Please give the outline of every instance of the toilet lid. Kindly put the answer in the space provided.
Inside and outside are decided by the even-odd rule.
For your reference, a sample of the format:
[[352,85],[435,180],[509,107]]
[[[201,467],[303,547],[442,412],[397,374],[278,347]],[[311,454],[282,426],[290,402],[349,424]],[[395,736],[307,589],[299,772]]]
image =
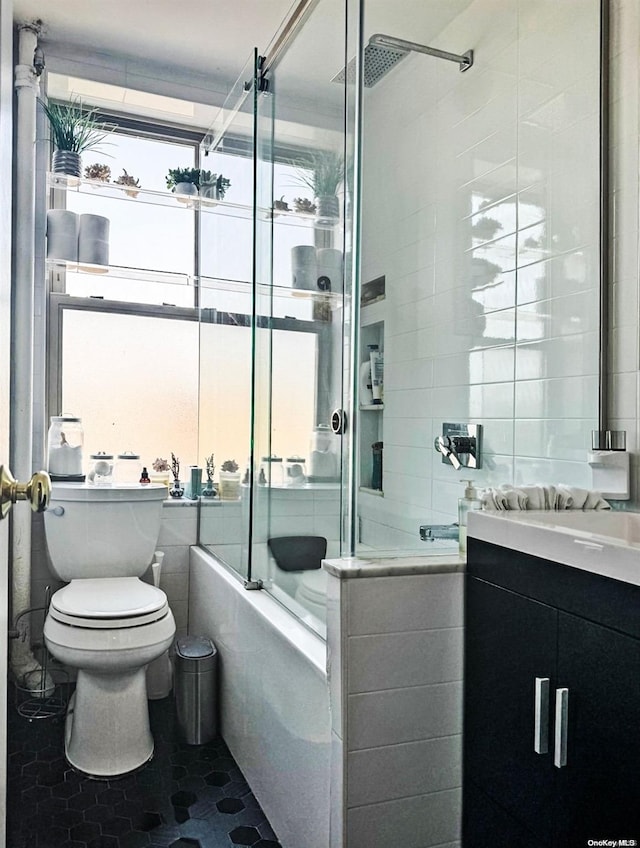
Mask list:
[[114,628],[138,626],[157,620],[167,614],[168,606],[165,593],[157,587],[144,583],[135,577],[124,578],[76,579],[55,593],[51,599],[50,614],[55,619],[63,623],[94,628]]
[[326,604],[327,585],[328,577],[327,572],[322,569],[317,569],[304,572],[299,585],[298,591],[300,595],[317,604],[323,605]]

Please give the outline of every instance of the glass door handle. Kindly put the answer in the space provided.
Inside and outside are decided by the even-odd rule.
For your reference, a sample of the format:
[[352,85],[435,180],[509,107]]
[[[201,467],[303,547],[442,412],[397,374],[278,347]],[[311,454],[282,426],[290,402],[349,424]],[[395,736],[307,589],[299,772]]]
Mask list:
[[51,479],[46,471],[35,472],[27,483],[20,483],[16,481],[11,472],[6,466],[0,466],[0,519],[5,517],[13,504],[20,500],[29,500],[32,511],[40,513],[46,510],[49,504],[51,493]]

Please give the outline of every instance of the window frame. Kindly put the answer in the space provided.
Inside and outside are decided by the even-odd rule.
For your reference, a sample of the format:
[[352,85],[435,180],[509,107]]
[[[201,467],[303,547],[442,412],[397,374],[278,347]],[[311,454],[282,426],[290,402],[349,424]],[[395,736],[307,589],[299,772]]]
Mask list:
[[[63,327],[65,310],[140,316],[203,323],[215,323],[241,327],[251,327],[254,320],[253,313],[237,313],[200,306],[200,273],[201,269],[200,212],[197,208],[193,210],[194,217],[194,306],[183,306],[127,301],[87,295],[70,295],[65,292],[65,271],[58,268],[46,271],[47,284],[46,297],[46,417],[62,412],[63,361]],[[194,148],[194,167],[201,168],[203,133],[166,123],[162,124],[130,115],[105,112],[100,110],[100,120],[116,127],[114,131],[122,134],[172,143],[183,143]],[[312,333],[316,335],[319,350],[326,331],[324,322],[291,318],[282,318],[255,314],[255,328]],[[66,209],[67,190],[53,187],[48,191],[49,209]],[[250,148],[242,139],[236,144],[229,143],[229,152],[239,155],[248,152]],[[294,151],[287,148],[280,151],[274,157],[275,162],[288,162]],[[319,372],[316,376],[316,411],[321,377]],[[303,151],[295,150],[296,155],[304,155]],[[246,286],[254,286],[249,279]]]

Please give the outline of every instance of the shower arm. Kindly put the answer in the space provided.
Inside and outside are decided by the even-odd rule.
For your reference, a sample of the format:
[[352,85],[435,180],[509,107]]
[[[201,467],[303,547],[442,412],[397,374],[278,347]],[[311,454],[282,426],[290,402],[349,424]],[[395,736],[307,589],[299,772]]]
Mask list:
[[468,70],[473,64],[473,50],[470,50],[463,54],[456,54],[429,47],[421,44],[378,33],[373,35],[370,39],[368,43],[401,51],[412,52],[418,52],[457,63],[460,67],[461,72]]

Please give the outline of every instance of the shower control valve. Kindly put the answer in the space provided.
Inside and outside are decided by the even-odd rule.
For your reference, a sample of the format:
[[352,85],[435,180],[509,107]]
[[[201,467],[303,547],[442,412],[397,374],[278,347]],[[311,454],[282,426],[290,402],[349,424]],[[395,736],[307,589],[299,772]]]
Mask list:
[[442,456],[442,462],[451,464],[457,471],[462,467],[480,469],[482,457],[481,444],[482,424],[442,423],[442,435],[437,436],[434,443],[435,448]]

